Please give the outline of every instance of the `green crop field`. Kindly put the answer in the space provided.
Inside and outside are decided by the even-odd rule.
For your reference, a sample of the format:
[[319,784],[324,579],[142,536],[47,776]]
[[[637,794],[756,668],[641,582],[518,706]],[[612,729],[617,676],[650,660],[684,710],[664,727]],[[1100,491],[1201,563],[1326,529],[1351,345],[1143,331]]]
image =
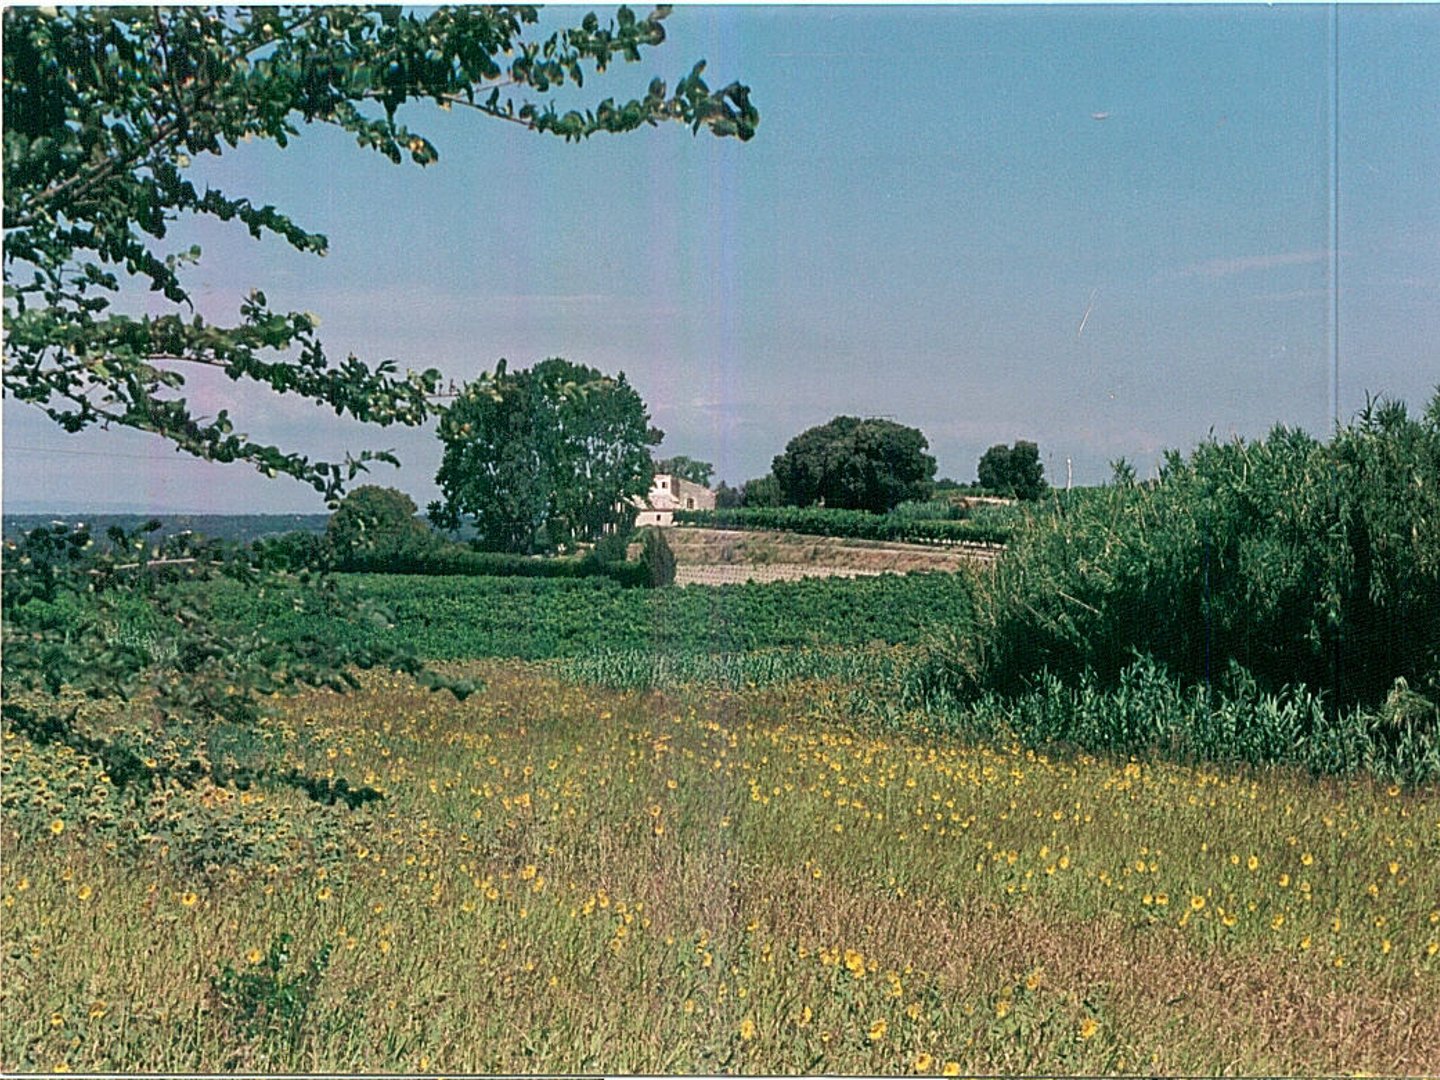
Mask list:
[[509,656],[530,659],[583,656],[602,651],[640,650],[668,654],[712,653],[795,646],[855,646],[910,643],[963,624],[970,614],[971,588],[968,579],[952,573],[878,577],[861,580],[817,579],[762,585],[730,585],[709,589],[625,589],[603,578],[568,580],[380,575],[343,575],[341,585],[379,604],[391,617],[388,625],[363,624],[335,627],[326,616],[297,614],[282,595],[263,596],[237,587],[214,590],[216,614],[228,621],[264,626],[273,634],[288,636],[348,634],[362,641],[404,641],[430,659],[466,659]]

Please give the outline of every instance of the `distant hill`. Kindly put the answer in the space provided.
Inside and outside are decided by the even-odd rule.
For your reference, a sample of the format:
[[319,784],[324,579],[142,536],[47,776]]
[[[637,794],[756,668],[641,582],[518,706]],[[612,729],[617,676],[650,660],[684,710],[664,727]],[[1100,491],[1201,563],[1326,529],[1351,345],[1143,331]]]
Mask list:
[[74,526],[84,522],[95,536],[103,536],[112,525],[132,531],[152,519],[161,521],[160,537],[165,537],[189,531],[214,539],[245,543],[256,539],[296,531],[324,533],[329,514],[263,514],[241,515],[191,514],[114,514],[35,513],[7,514],[0,518],[0,528],[5,539],[16,539],[34,529],[59,521]]

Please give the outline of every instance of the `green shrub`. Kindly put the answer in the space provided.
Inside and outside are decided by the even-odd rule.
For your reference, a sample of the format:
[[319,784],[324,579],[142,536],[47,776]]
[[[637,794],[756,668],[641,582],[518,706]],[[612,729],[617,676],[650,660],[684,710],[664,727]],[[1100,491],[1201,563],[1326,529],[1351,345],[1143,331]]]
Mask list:
[[322,569],[329,566],[333,559],[333,551],[325,536],[313,532],[293,531],[278,536],[259,538],[250,544],[251,555],[258,569],[270,571],[297,572],[309,569]]
[[[261,963],[250,971],[227,964],[210,980],[213,1009],[234,1040],[249,1043],[265,1039],[275,1039],[292,1054],[299,1048],[307,1013],[312,1005],[329,964],[331,945],[325,944],[309,962],[303,974],[290,972],[292,934],[282,933],[274,939]],[[238,1063],[238,1058],[229,1063],[232,1068]]]
[[628,564],[623,561],[608,561],[595,552],[579,557],[534,556],[475,550],[459,544],[443,544],[428,549],[382,553],[357,553],[345,561],[344,568],[347,572],[431,576],[462,576],[573,579],[591,577],[609,577],[628,587],[639,587],[648,583],[648,575],[639,564]]
[[1440,399],[1439,394],[1424,419],[1411,419],[1401,404],[1373,404],[1325,445],[1300,431],[1277,428],[1263,441],[1205,442],[1187,458],[1171,452],[1155,484],[1118,483],[1033,517],[979,592],[975,632],[935,658],[931,677],[964,692],[1022,693],[1046,672],[1073,687],[1088,671],[1099,687],[1114,688],[1137,654],[1149,654],[1186,684],[1212,684],[1233,660],[1251,673],[1263,694],[1299,683],[1322,695],[1332,712],[1380,705],[1399,677],[1411,692],[1434,702],[1440,692]]
[[662,587],[674,584],[676,576],[676,559],[661,530],[653,528],[642,531],[642,546],[641,562],[646,571],[646,582],[651,587]]

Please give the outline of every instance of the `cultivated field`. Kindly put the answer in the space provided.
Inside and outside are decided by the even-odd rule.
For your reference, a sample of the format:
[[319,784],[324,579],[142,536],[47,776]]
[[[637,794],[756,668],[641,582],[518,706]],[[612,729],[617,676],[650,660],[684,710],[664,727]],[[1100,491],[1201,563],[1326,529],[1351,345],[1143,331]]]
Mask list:
[[263,736],[291,764],[377,786],[386,798],[346,813],[286,791],[172,786],[152,796],[140,863],[119,862],[103,849],[128,842],[106,826],[106,778],[65,751],[6,736],[6,797],[40,809],[37,827],[6,837],[1,885],[5,979],[0,984],[0,1068],[22,1070],[1004,1073],[1420,1073],[1440,1059],[1440,802],[1432,789],[1315,780],[1288,772],[1148,764],[909,736],[856,720],[842,680],[805,680],[736,692],[708,686],[624,693],[556,681],[545,667],[509,661],[481,665],[491,689],[460,704],[394,676],[368,676],[360,694],[313,693],[290,701]]
[[676,584],[720,584],[750,581],[764,582],[828,576],[849,577],[929,571],[955,572],[965,567],[991,562],[1000,553],[1000,547],[977,544],[929,545],[816,536],[789,532],[681,527],[666,530],[665,537],[676,558]]

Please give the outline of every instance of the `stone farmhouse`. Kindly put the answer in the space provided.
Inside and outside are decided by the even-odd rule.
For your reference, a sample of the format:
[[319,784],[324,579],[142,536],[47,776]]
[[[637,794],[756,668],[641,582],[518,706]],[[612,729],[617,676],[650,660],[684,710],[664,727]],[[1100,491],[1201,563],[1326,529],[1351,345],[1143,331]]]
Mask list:
[[636,526],[669,526],[673,524],[673,515],[676,510],[714,510],[716,503],[715,493],[704,486],[671,474],[657,473],[653,478],[651,488],[643,499],[631,499],[638,509]]

